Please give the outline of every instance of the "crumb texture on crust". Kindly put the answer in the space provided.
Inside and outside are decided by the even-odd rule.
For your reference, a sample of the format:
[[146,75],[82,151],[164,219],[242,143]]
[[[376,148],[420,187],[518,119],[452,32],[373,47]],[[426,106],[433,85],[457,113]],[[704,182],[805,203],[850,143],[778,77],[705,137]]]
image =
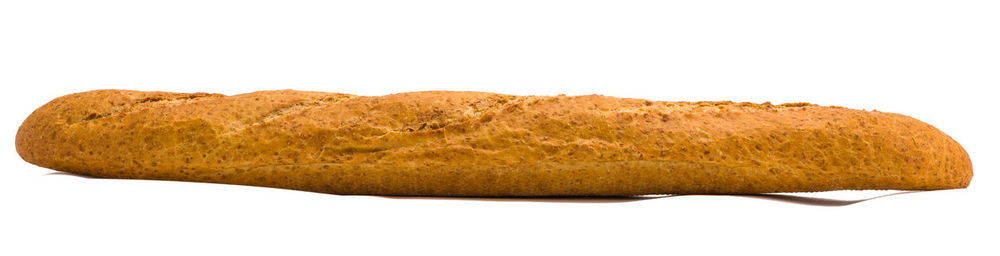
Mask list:
[[256,92],[229,96],[218,94],[99,90],[66,95],[52,100],[31,114],[17,131],[16,148],[24,161],[56,170],[100,177],[192,181],[272,187],[342,194],[489,196],[565,196],[700,193],[753,193],[872,189],[929,190],[967,187],[972,177],[972,164],[962,146],[932,126],[905,115],[798,103],[780,105],[725,102],[669,102],[601,96],[519,96],[480,92],[422,91],[373,97],[334,93],[285,90]]

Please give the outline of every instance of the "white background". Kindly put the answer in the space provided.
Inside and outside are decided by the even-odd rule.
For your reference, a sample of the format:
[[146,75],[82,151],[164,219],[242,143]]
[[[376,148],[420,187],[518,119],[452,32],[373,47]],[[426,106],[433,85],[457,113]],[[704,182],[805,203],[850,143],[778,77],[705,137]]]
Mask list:
[[[995,88],[1000,82],[1000,7],[995,1],[410,1],[37,1],[0,1],[0,85],[4,86],[0,145],[0,255],[250,255],[405,254],[685,254],[892,254],[997,255],[998,126]],[[817,201],[805,197],[853,201],[893,193],[884,191],[795,194],[801,198],[690,195],[639,200],[584,199],[445,199],[342,196],[253,187],[157,181],[101,180],[65,175],[23,162],[14,151],[15,129],[35,108],[60,95],[102,88],[236,94],[258,90],[293,89],[376,95],[418,90],[474,90],[523,95],[590,94],[678,101],[721,100],[782,103],[799,101],[907,114],[936,126],[961,143],[973,158],[975,176],[969,189],[898,194],[841,206],[815,206],[819,203],[846,204],[851,201]]]

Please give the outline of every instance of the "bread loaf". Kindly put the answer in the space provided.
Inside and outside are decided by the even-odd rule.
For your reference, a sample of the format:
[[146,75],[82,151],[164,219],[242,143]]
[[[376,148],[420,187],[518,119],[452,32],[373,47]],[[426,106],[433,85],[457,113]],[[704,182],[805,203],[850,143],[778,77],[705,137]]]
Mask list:
[[343,194],[467,196],[607,196],[708,193],[755,193],[874,189],[929,190],[967,187],[972,177],[972,164],[962,146],[932,126],[904,115],[798,103],[781,105],[722,102],[668,102],[600,96],[518,96],[478,92],[426,91],[372,97],[333,93],[284,90],[232,95],[111,90],[98,90],[67,95],[53,100],[33,112],[17,131],[16,148],[21,157],[32,164],[67,172],[109,178],[170,180],[249,185]]

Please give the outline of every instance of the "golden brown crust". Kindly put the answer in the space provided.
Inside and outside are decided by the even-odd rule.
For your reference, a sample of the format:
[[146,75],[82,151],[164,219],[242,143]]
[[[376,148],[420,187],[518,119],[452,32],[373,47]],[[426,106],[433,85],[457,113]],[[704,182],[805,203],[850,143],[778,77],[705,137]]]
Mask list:
[[929,190],[967,187],[972,177],[972,165],[964,149],[948,136],[928,124],[903,115],[799,103],[781,105],[721,102],[664,102],[600,96],[517,96],[477,92],[426,91],[371,97],[332,93],[283,90],[233,95],[103,90],[64,95],[37,109],[20,127],[15,141],[19,155],[30,163],[58,170],[101,177],[172,180],[252,185],[344,194],[506,196],[627,195],[684,193],[752,193],[871,189]]

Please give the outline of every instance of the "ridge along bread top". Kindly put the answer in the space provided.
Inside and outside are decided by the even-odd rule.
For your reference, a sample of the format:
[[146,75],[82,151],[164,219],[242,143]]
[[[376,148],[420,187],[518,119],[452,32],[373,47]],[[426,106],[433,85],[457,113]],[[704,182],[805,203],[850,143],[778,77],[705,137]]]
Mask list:
[[333,93],[284,90],[233,95],[112,90],[98,90],[61,96],[34,111],[23,123],[16,136],[17,151],[24,160],[45,168],[98,177],[189,181],[250,185],[342,194],[478,196],[605,196],[688,193],[755,193],[874,189],[929,190],[967,187],[973,174],[969,156],[959,144],[932,126],[904,115],[798,103],[781,105],[722,102],[665,102],[601,96],[518,96],[479,92],[423,91],[372,97]]

